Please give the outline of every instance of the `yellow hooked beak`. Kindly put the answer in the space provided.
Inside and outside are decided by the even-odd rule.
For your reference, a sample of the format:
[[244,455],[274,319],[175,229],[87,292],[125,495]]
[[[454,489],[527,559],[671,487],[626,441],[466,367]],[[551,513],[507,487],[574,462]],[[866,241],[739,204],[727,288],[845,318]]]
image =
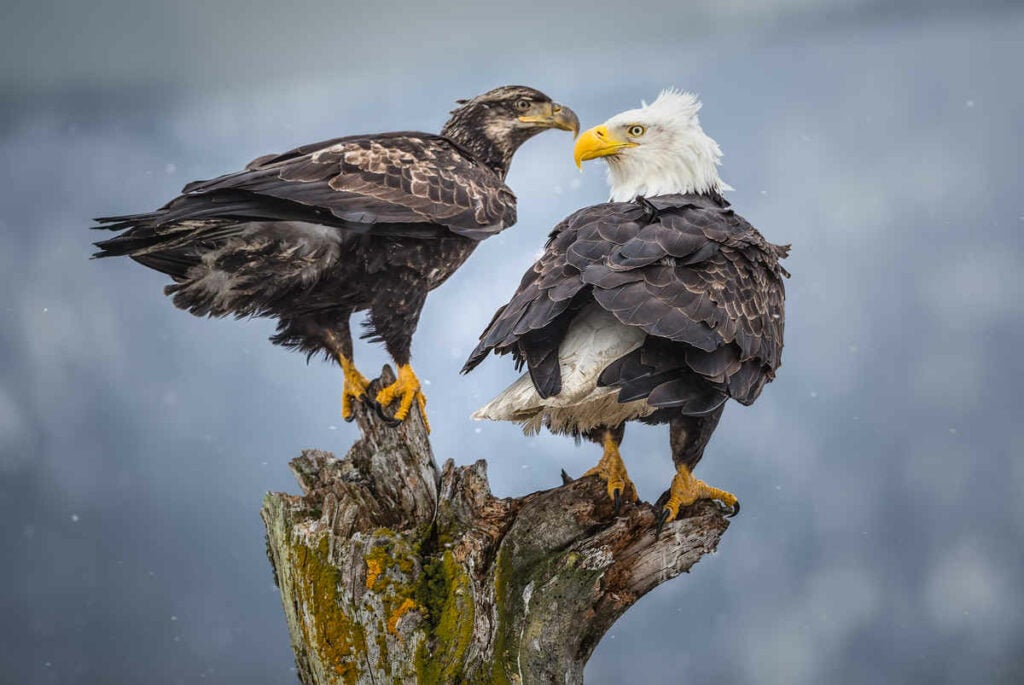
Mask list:
[[550,128],[556,128],[573,132],[574,137],[579,133],[579,121],[577,115],[568,107],[553,102],[547,104],[544,111],[540,113],[518,116],[519,122],[528,123]]
[[613,155],[622,149],[636,146],[639,144],[630,141],[617,139],[611,134],[606,126],[602,124],[588,130],[579,135],[574,148],[574,157],[577,167],[581,168],[582,161]]

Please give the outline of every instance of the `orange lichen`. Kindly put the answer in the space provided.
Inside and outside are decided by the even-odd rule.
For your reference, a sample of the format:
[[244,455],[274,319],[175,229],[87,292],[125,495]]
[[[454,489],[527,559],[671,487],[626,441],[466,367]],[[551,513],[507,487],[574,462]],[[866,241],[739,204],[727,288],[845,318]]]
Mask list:
[[393,611],[388,619],[387,626],[388,632],[397,636],[397,625],[401,618],[410,611],[418,608],[417,603],[410,598],[405,598],[403,602]]
[[367,558],[366,563],[367,567],[366,584],[366,589],[372,589],[376,581],[384,569],[382,561],[377,558]]

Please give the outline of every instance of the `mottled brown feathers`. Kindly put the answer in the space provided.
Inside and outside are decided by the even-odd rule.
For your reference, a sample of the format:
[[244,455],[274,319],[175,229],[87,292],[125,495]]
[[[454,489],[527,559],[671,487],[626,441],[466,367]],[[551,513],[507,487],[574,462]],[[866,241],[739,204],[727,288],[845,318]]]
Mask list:
[[[361,233],[429,237],[447,232],[480,240],[516,223],[516,197],[497,174],[450,141],[435,135],[420,133],[395,133],[338,139],[255,160],[242,171],[186,185],[182,194],[154,213],[101,219],[113,230],[159,228],[183,222],[214,219],[235,220],[276,218],[309,221]],[[124,239],[138,238],[137,230],[99,245],[106,251],[115,250]]]
[[311,353],[352,356],[348,318],[355,311],[369,311],[368,337],[384,340],[396,364],[408,363],[411,341],[427,292],[441,284],[460,266],[482,240],[516,223],[516,198],[503,180],[517,147],[545,126],[520,126],[514,106],[525,98],[538,107],[556,107],[545,95],[532,89],[511,85],[477,96],[456,110],[441,135],[403,132],[337,138],[254,159],[241,171],[187,185],[180,195],[155,212],[100,219],[101,227],[122,233],[98,244],[100,257],[124,255],[170,276],[175,282],[166,288],[176,306],[202,316],[265,316],[278,318],[278,333],[271,341]]

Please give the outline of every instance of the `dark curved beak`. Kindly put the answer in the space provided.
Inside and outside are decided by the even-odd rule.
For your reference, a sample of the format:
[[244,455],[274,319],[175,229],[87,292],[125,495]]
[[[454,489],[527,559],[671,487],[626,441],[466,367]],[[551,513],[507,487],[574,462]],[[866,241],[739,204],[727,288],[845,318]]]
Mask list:
[[520,116],[519,120],[525,123],[529,123],[549,128],[555,128],[573,132],[574,138],[579,134],[579,120],[576,114],[569,108],[560,104],[551,102],[546,113]]

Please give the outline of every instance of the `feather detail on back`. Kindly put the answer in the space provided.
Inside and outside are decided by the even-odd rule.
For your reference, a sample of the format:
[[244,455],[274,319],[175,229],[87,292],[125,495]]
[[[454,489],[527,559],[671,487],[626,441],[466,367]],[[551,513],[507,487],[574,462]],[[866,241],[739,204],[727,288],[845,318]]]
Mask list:
[[[492,352],[510,355],[529,368],[533,378],[519,381],[474,416],[524,423],[529,430],[545,424],[555,432],[578,432],[592,425],[613,425],[632,418],[649,418],[662,409],[674,409],[686,415],[703,416],[718,409],[729,397],[749,406],[773,377],[781,362],[784,325],[784,270],[778,262],[788,248],[770,244],[718,196],[677,195],[593,206],[573,214],[555,229],[542,256],[527,273],[511,301],[498,311],[463,368],[466,373]],[[591,345],[607,347],[605,351],[587,350],[588,359],[606,366],[596,380],[585,374],[589,386],[558,377],[576,371],[561,361],[571,352]],[[622,344],[623,336],[606,324],[597,326],[612,340],[596,335],[583,339],[580,317],[592,322],[614,320],[624,331],[642,334],[639,345]]]

